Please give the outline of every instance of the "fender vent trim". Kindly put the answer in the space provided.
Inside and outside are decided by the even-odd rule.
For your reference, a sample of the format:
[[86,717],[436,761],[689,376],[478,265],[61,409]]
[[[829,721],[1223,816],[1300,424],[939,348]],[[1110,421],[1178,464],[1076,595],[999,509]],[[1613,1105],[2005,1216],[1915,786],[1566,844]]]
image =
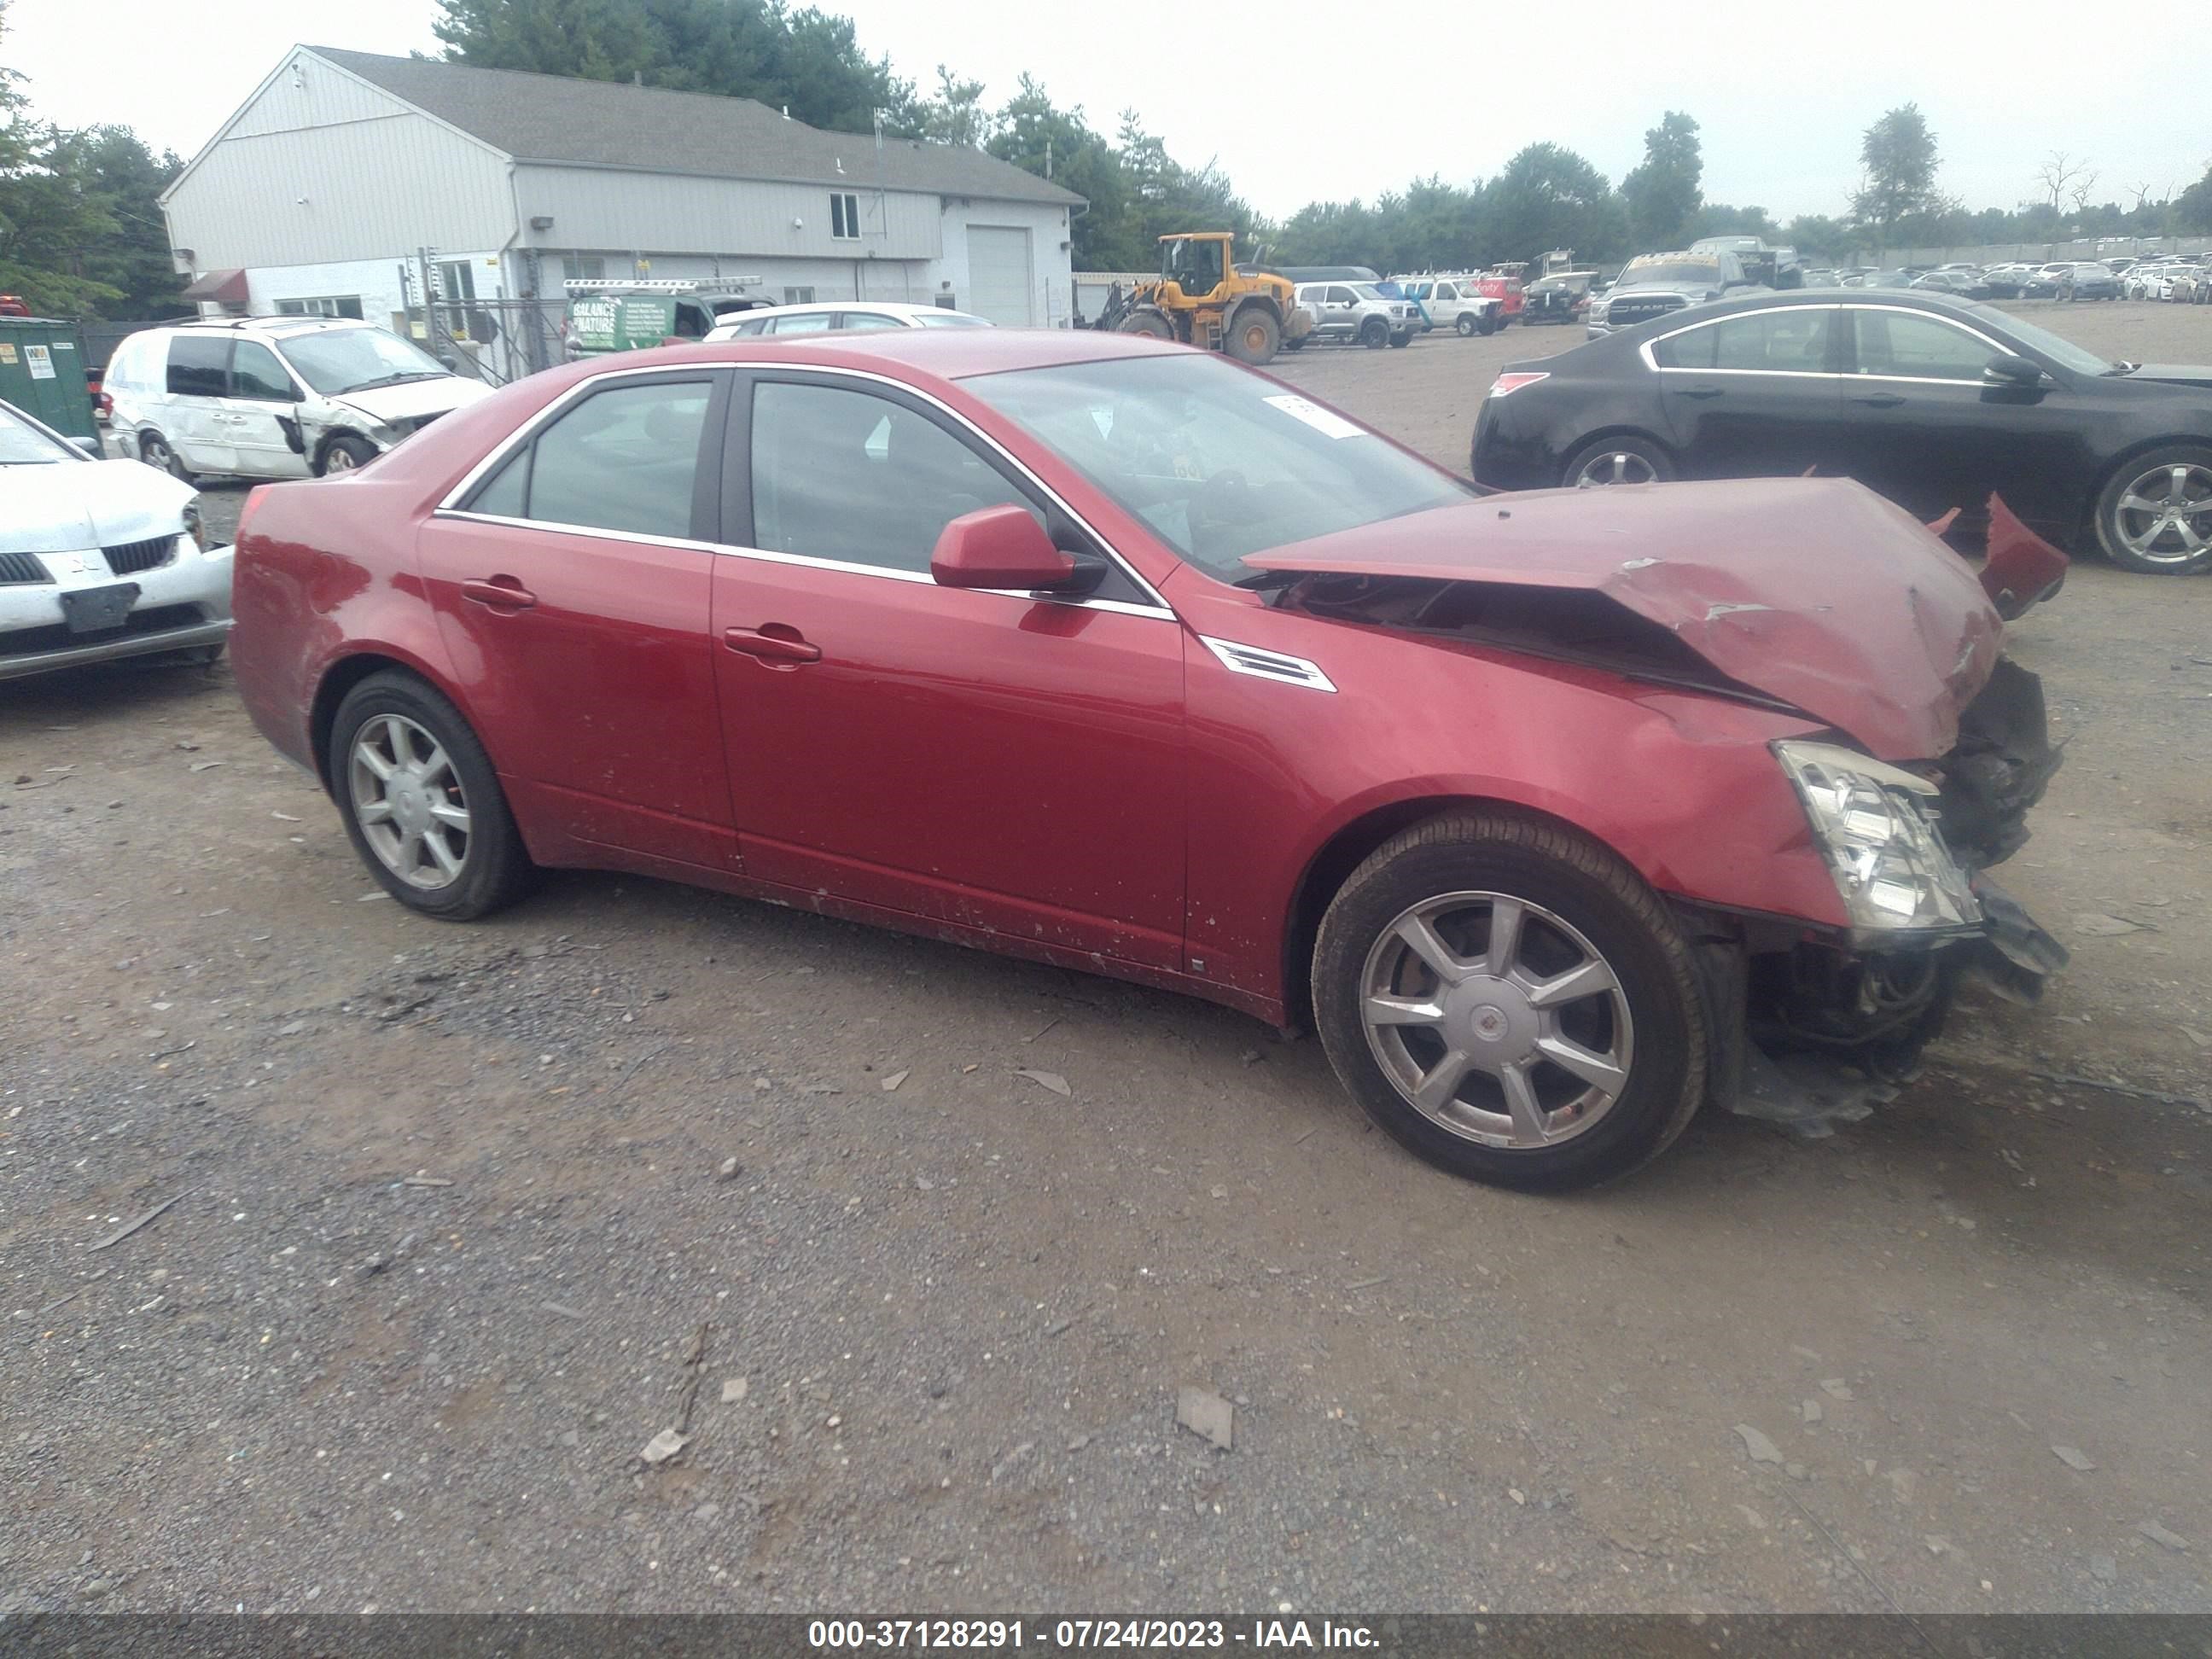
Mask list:
[[1338,689],[1318,665],[1309,659],[1201,635],[1199,639],[1230,672],[1333,694]]

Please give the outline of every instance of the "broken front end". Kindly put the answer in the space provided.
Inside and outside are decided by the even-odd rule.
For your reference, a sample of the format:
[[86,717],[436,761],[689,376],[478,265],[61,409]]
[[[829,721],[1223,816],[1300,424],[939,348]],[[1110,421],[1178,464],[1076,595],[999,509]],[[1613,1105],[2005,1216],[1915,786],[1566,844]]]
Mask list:
[[1848,930],[1816,929],[1775,917],[1739,915],[1688,903],[1676,907],[1698,956],[1705,993],[1722,1048],[1714,1059],[1712,1097],[1732,1110],[1820,1134],[1836,1120],[1861,1116],[1914,1074],[1925,1045],[1940,1033],[1959,984],[1971,974],[2010,1001],[2033,1002],[2068,955],[1988,873],[2027,841],[2026,813],[2039,800],[2063,755],[2050,740],[2039,678],[2001,657],[1984,686],[1961,713],[1957,744],[1936,763],[1895,767],[1839,745],[1790,741],[1775,744],[1852,920]]

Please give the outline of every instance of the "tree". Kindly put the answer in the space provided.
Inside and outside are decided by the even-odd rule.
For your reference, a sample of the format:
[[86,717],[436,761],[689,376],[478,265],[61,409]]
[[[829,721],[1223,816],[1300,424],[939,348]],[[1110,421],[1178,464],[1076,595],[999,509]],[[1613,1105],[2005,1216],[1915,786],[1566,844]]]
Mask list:
[[859,47],[851,20],[810,7],[794,10],[784,0],[441,0],[441,15],[432,24],[450,62],[606,80],[639,80],[646,85],[752,98],[819,127],[867,132],[880,116],[887,129],[904,136],[920,133],[921,116],[913,86],[893,75],[887,58],[868,58]]
[[1604,258],[1617,252],[1627,234],[1626,216],[1607,179],[1583,156],[1556,144],[1538,142],[1516,154],[1483,191],[1483,239],[1491,260],[1535,262],[1548,249],[1570,247],[1584,258]]
[[1796,248],[1802,259],[1840,260],[1852,251],[1852,240],[1848,228],[1838,219],[1826,216],[1801,215],[1792,219],[1781,233],[1780,244]]
[[1888,111],[1864,131],[1862,148],[1863,179],[1852,198],[1852,216],[1861,229],[1874,239],[1878,247],[1886,247],[1902,223],[1938,212],[1947,204],[1934,187],[1938,161],[1937,143],[1917,104],[1908,103]]
[[1645,131],[1645,159],[1623,179],[1620,191],[1625,205],[1630,237],[1639,250],[1654,251],[1678,246],[1689,238],[1685,234],[1702,204],[1702,159],[1698,123],[1685,113],[1668,111],[1657,126]]
[[1753,205],[1740,208],[1721,204],[1707,204],[1695,215],[1689,226],[1690,234],[1685,240],[1724,234],[1753,234],[1771,244],[1781,244],[1784,240],[1782,231],[1764,207]]
[[920,136],[933,142],[980,149],[990,134],[991,117],[980,103],[985,85],[980,81],[961,81],[941,63],[937,68],[939,88],[935,96],[918,105]]
[[1055,106],[1043,85],[1024,72],[1014,96],[994,115],[987,149],[993,155],[1085,197],[1088,206],[1073,216],[1071,259],[1073,269],[1086,270],[1156,270],[1158,255],[1150,247],[1140,247],[1130,218],[1129,192],[1118,155],[1104,138],[1088,125],[1080,106],[1064,111]]
[[[2087,167],[2086,157],[2077,161],[2067,151],[2054,150],[2048,153],[2036,176],[2052,209],[2061,209],[2080,185]],[[2088,171],[2088,180],[2093,185],[2096,174]]]
[[2212,166],[2209,166],[2203,176],[2175,198],[2172,204],[2173,225],[2184,234],[2202,234],[2212,231]]

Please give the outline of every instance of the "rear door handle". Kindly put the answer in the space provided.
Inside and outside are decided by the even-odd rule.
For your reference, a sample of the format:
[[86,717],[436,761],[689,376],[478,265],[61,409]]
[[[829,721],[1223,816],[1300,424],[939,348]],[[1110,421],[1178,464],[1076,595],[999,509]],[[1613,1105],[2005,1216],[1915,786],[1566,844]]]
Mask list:
[[1907,401],[1904,397],[1894,394],[1875,394],[1853,398],[1851,401],[1867,406],[1878,409],[1885,409],[1900,406]]
[[1709,399],[1722,397],[1723,389],[1716,387],[1692,387],[1681,389],[1677,395],[1688,398]]
[[749,655],[772,665],[795,665],[818,661],[823,654],[819,647],[806,641],[787,625],[769,623],[759,629],[735,627],[726,629],[723,636],[726,648],[736,653]]
[[515,611],[535,605],[536,597],[512,577],[495,577],[491,579],[466,579],[459,583],[459,592],[465,599],[495,610]]

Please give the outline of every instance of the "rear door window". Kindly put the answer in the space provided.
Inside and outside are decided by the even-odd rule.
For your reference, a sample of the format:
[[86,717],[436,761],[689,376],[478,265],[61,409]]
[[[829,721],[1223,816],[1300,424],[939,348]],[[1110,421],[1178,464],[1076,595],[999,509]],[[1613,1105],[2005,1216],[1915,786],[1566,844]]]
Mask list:
[[787,315],[775,319],[769,331],[778,337],[828,331],[831,327],[835,313],[824,312]]
[[479,485],[467,502],[467,511],[549,524],[676,538],[690,538],[695,483],[715,382],[702,378],[622,384],[597,392],[562,414]]
[[226,396],[231,342],[228,336],[179,333],[170,338],[166,388],[170,395],[214,398]]
[[897,329],[902,325],[896,320],[882,314],[865,312],[838,313],[838,325],[843,331],[871,331]]
[[1819,374],[1827,370],[1829,346],[1835,311],[1826,308],[1796,307],[1734,317],[1692,329],[1654,343],[1652,355],[1662,368]]

